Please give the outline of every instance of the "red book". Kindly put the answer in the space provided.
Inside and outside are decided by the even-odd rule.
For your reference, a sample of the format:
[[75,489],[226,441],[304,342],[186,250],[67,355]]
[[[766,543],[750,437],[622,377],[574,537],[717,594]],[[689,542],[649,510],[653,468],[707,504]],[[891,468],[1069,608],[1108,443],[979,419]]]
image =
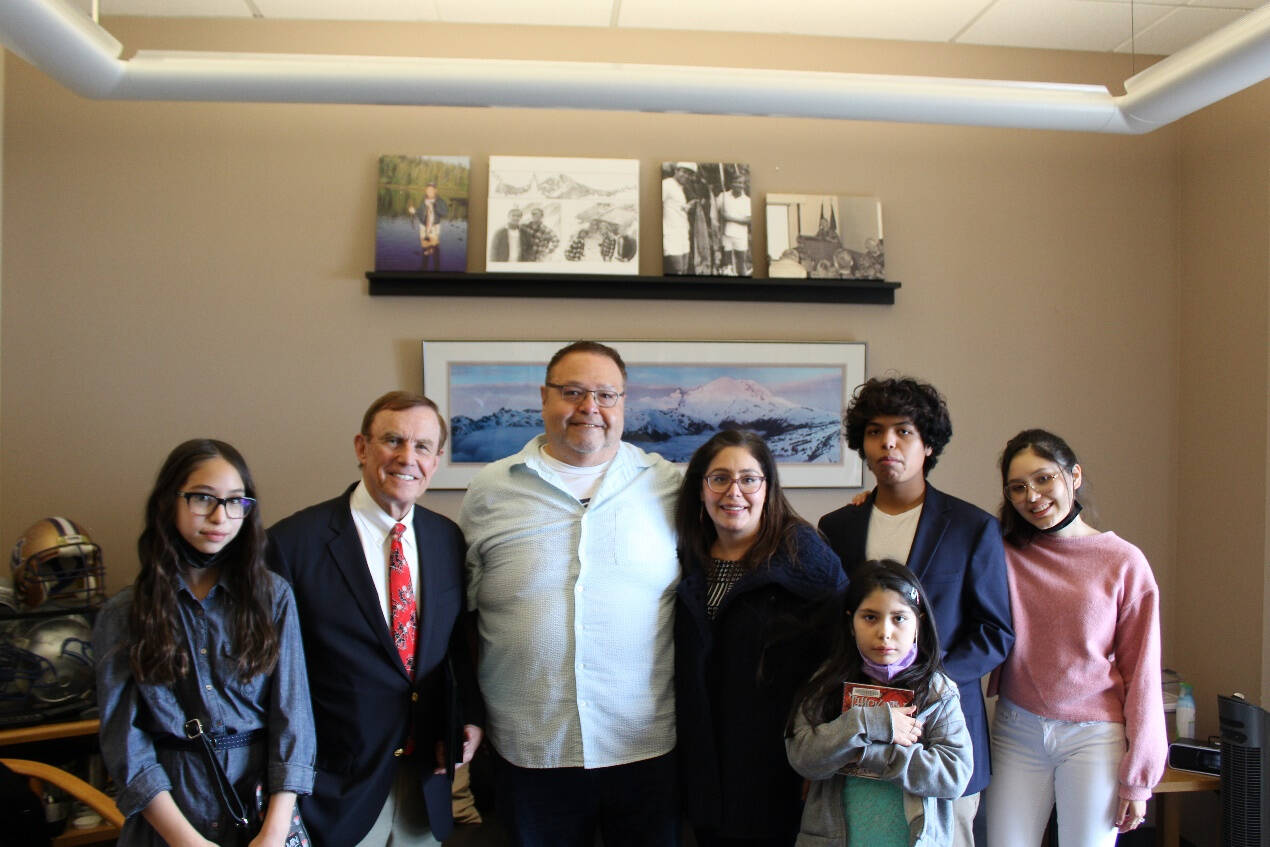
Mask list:
[[869,683],[858,683],[844,682],[843,707],[844,712],[853,707],[860,706],[876,706],[884,703],[895,706],[907,706],[913,704],[915,696],[913,690],[883,686]]
[[[845,682],[843,692],[843,712],[858,706],[875,706],[883,704],[901,707],[911,705],[915,700],[914,690],[884,686],[868,683]],[[856,765],[848,765],[838,772],[844,775],[857,776],[877,780],[879,776],[862,769]]]

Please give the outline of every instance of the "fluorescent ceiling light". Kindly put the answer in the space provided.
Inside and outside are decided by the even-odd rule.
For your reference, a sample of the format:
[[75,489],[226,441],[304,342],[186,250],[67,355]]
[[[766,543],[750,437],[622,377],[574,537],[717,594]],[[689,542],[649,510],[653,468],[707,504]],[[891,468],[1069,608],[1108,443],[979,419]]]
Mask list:
[[1160,127],[1270,77],[1270,3],[1125,81],[1126,94],[1114,97],[1104,86],[907,76],[611,63],[145,51],[124,62],[120,42],[64,0],[4,0],[0,5],[0,36],[9,48],[73,91],[97,99],[374,104],[437,106],[560,108],[827,118],[1139,134]]

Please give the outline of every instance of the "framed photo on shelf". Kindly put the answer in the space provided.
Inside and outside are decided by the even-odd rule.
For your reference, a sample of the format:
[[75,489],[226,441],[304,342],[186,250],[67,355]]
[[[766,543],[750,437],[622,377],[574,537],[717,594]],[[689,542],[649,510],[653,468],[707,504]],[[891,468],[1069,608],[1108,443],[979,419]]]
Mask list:
[[770,278],[818,278],[885,279],[885,261],[881,203],[877,198],[858,196],[767,194],[765,203]]
[[[700,445],[721,429],[751,429],[763,435],[775,456],[786,487],[860,487],[864,481],[860,456],[846,448],[840,419],[855,388],[865,380],[866,347],[865,343],[611,341],[627,364],[624,440],[683,465]],[[450,440],[430,486],[439,489],[463,489],[482,466],[520,451],[529,440],[543,432],[540,391],[549,359],[569,341],[423,341],[424,392],[436,402],[450,429]]]
[[617,159],[490,156],[486,271],[588,274],[638,274],[639,212],[639,160]]
[[752,206],[750,194],[749,164],[679,161],[661,163],[663,275],[672,275],[752,277]]
[[464,156],[428,156],[384,155],[379,157],[376,222],[375,271],[466,272],[470,159]]

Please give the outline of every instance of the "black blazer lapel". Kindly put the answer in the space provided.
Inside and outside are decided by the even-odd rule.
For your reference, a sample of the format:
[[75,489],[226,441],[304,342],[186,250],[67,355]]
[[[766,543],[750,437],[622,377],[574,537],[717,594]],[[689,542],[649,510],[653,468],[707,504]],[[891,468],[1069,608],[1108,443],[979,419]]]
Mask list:
[[428,654],[429,641],[433,636],[430,625],[436,615],[430,615],[429,602],[439,594],[436,583],[440,575],[437,563],[450,552],[439,548],[438,533],[429,532],[429,512],[416,504],[412,522],[418,559],[418,581],[414,587],[416,598],[416,645],[415,656],[416,680],[424,673],[424,659]]
[[922,510],[908,558],[907,565],[920,580],[924,578],[930,564],[949,525],[948,504],[943,494],[927,483]]
[[377,591],[371,578],[362,545],[350,512],[347,507],[338,510],[332,518],[330,528],[333,534],[327,545],[328,552],[348,587],[348,593],[394,665],[404,675],[405,671],[380,605]]

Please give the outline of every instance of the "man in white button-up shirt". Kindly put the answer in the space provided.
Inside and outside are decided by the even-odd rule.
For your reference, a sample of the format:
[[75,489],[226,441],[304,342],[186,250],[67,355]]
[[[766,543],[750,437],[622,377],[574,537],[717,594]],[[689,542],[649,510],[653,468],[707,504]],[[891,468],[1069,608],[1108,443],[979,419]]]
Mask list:
[[598,827],[607,847],[663,847],[680,843],[674,763],[673,604],[678,575],[672,512],[681,475],[667,460],[622,442],[626,366],[615,349],[585,340],[565,347],[552,358],[541,393],[545,434],[534,438],[520,453],[484,467],[469,487],[459,519],[467,541],[468,605],[477,611],[480,651],[479,680],[488,708],[487,735],[497,753],[496,789],[499,809],[519,847],[591,847]]

